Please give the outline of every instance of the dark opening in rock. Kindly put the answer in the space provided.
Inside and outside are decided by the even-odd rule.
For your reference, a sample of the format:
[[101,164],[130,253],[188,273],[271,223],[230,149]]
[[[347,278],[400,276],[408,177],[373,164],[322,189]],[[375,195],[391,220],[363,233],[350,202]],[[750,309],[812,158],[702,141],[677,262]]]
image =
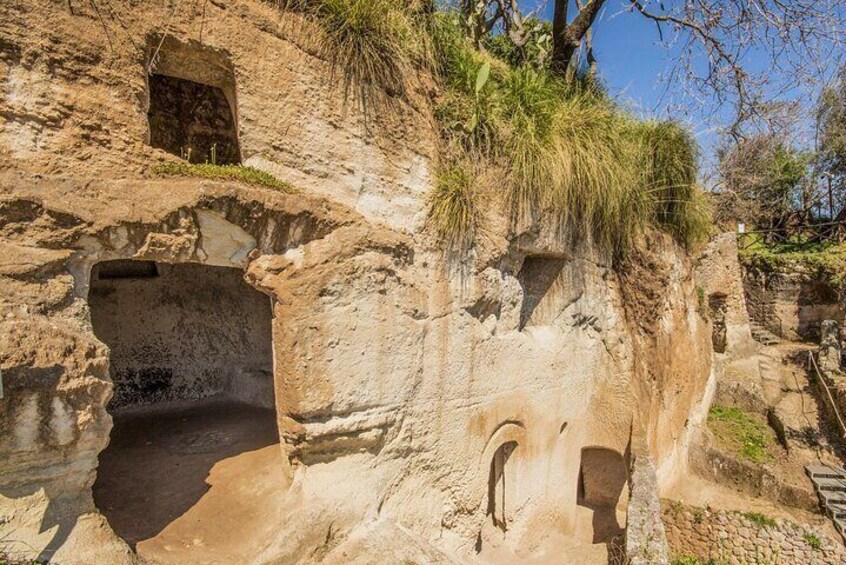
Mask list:
[[149,261],[119,260],[100,262],[94,268],[92,274],[92,280],[97,281],[101,280],[122,279],[153,278],[158,276],[158,271],[155,262]]
[[607,448],[591,447],[582,450],[577,490],[577,501],[579,506],[589,509],[591,516],[592,543],[609,543],[623,534],[624,530],[616,511],[623,500],[628,477],[628,473],[623,457],[619,452]]
[[[561,301],[557,296],[549,296],[555,293],[555,283],[559,280],[562,270],[567,263],[566,259],[554,257],[540,256],[531,256],[526,258],[520,271],[518,277],[524,292],[524,296],[520,319],[520,330],[529,325],[541,325],[550,321],[553,316],[557,315]],[[547,306],[546,311],[536,316],[536,311],[546,298]]]
[[[245,283],[242,270],[193,264],[166,265],[137,261],[115,261],[98,264],[93,267],[89,301],[94,334],[110,347],[110,373],[114,383],[114,396],[108,407],[114,423],[108,447],[101,453],[93,492],[96,505],[121,537],[153,562],[174,543],[188,554],[172,557],[173,562],[205,562],[190,552],[194,538],[205,536],[213,544],[222,530],[232,529],[231,523],[217,521],[221,508],[242,517],[237,520],[245,524],[244,545],[249,545],[249,519],[265,487],[272,490],[284,486],[272,371],[272,316],[270,299]],[[269,478],[266,485],[245,491],[240,476],[252,486],[257,476]],[[217,465],[225,460],[228,472],[216,476]],[[133,276],[154,271],[158,277]],[[210,484],[222,485],[220,489],[210,492]],[[257,500],[243,493],[256,491]]]
[[240,163],[240,156],[235,119],[226,96],[221,88],[169,76],[154,74],[149,77],[150,97],[149,120],[151,145],[183,158],[193,163],[211,163],[223,165]]

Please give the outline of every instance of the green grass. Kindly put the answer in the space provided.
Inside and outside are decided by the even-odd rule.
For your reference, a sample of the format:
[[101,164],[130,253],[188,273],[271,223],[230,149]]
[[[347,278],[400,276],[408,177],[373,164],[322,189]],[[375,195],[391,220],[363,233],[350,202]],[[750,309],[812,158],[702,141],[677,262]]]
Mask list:
[[267,173],[254,168],[234,165],[191,164],[186,162],[170,162],[155,166],[153,172],[160,175],[173,176],[197,177],[216,180],[227,180],[243,182],[249,184],[275,189],[287,193],[294,193],[293,187]]
[[[441,12],[436,19],[434,43],[445,93],[436,113],[451,152],[460,149],[471,158],[496,165],[505,173],[501,183],[507,192],[508,211],[515,226],[525,225],[541,218],[560,227],[560,233],[577,240],[589,240],[604,249],[622,255],[648,226],[665,230],[687,247],[695,245],[706,235],[710,221],[704,197],[696,184],[698,150],[689,133],[676,124],[638,121],[618,108],[602,90],[585,77],[567,81],[553,77],[548,71],[530,65],[514,67],[476,50],[463,37],[453,15]],[[480,84],[480,77],[489,70],[489,76]]]
[[671,565],[722,565],[722,563],[713,558],[702,559],[698,557],[684,555],[686,556],[679,556],[672,558]]
[[807,533],[802,537],[810,547],[815,550],[820,550],[822,546],[821,539],[815,534],[811,533]]
[[836,286],[842,286],[846,281],[846,244],[838,244],[831,242],[808,242],[797,238],[783,243],[766,245],[758,234],[752,234],[741,237],[740,243],[739,258],[743,265],[771,272],[787,269],[794,271],[797,267],[802,268],[818,279],[829,282]]
[[719,441],[746,459],[756,463],[764,463],[773,459],[770,449],[775,443],[772,431],[762,419],[736,408],[713,405],[710,411],[708,420],[710,428]]
[[744,512],[740,514],[754,524],[762,528],[772,528],[777,526],[776,521],[772,518],[763,514],[755,512]]

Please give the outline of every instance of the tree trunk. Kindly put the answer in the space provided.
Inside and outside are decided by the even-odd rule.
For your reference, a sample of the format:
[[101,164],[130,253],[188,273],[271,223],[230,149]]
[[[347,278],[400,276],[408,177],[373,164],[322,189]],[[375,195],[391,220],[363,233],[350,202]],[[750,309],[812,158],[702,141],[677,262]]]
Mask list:
[[590,29],[606,0],[588,0],[570,24],[567,24],[567,8],[570,0],[555,0],[553,18],[553,40],[552,71],[562,76],[566,73],[575,52],[579,47],[584,37]]
[[565,45],[565,38],[567,34],[567,23],[569,0],[554,0],[552,35],[553,33],[553,46],[551,64],[553,71],[557,74],[563,75],[566,71],[569,64],[569,60],[566,56]]

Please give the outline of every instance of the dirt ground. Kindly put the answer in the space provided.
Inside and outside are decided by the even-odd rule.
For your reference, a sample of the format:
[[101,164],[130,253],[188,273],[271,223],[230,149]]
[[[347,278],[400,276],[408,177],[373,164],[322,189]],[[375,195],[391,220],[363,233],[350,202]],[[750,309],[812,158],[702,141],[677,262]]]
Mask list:
[[[555,564],[571,564],[578,565],[599,564],[623,562],[625,513],[624,509],[591,508],[587,506],[577,505],[574,531],[569,535],[552,533],[541,549],[530,554],[501,547],[491,544],[484,545],[475,562],[493,565],[511,565],[515,563],[538,565]],[[609,539],[613,539],[612,543],[605,543]]]
[[97,481],[94,487],[95,502],[117,533],[135,548],[141,557],[152,563],[245,563],[258,554],[279,526],[277,501],[282,498],[290,483],[279,444],[274,411],[217,399],[160,405],[152,408],[128,410],[115,415],[110,445],[101,455]]

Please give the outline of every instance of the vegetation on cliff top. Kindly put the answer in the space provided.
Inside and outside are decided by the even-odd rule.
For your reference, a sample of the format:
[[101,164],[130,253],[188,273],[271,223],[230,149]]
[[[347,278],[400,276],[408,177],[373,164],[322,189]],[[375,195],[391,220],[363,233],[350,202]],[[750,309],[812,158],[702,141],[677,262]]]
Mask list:
[[[708,217],[702,194],[695,185],[697,150],[690,134],[676,124],[636,120],[616,106],[588,74],[561,79],[542,66],[527,64],[515,66],[475,49],[463,33],[454,14],[442,13],[435,15],[433,32],[438,74],[445,88],[436,112],[443,139],[443,154],[445,162],[472,161],[480,168],[499,172],[500,180],[491,184],[502,189],[493,197],[503,202],[515,228],[525,227],[541,218],[558,228],[559,234],[574,241],[588,239],[606,250],[621,254],[630,246],[635,236],[648,226],[664,229],[684,245],[692,245],[707,232]],[[477,190],[466,198],[483,198],[483,193]]]
[[743,266],[769,272],[788,271],[792,272],[801,271],[816,279],[826,281],[836,286],[842,286],[846,281],[846,243],[838,243],[831,241],[810,242],[797,239],[792,239],[784,242],[765,244],[760,234],[750,234],[740,240],[739,259]]
[[[618,256],[624,253],[641,231],[653,227],[666,231],[687,247],[705,236],[710,221],[705,201],[697,185],[697,148],[690,134],[676,123],[637,120],[612,101],[589,73],[557,74],[546,64],[511,56],[505,47],[482,49],[470,38],[457,12],[432,10],[428,3],[357,0],[290,0],[287,7],[302,11],[317,23],[323,34],[319,44],[342,75],[346,93],[357,96],[360,106],[371,113],[380,100],[405,93],[416,68],[431,69],[441,86],[435,111],[443,140],[439,179],[430,199],[430,225],[446,249],[465,252],[483,227],[481,209],[502,204],[515,229],[524,229],[540,219],[553,225],[561,237],[573,242],[587,240]],[[473,177],[483,171],[498,178],[482,183]],[[527,46],[525,52],[542,51],[544,46]]]

